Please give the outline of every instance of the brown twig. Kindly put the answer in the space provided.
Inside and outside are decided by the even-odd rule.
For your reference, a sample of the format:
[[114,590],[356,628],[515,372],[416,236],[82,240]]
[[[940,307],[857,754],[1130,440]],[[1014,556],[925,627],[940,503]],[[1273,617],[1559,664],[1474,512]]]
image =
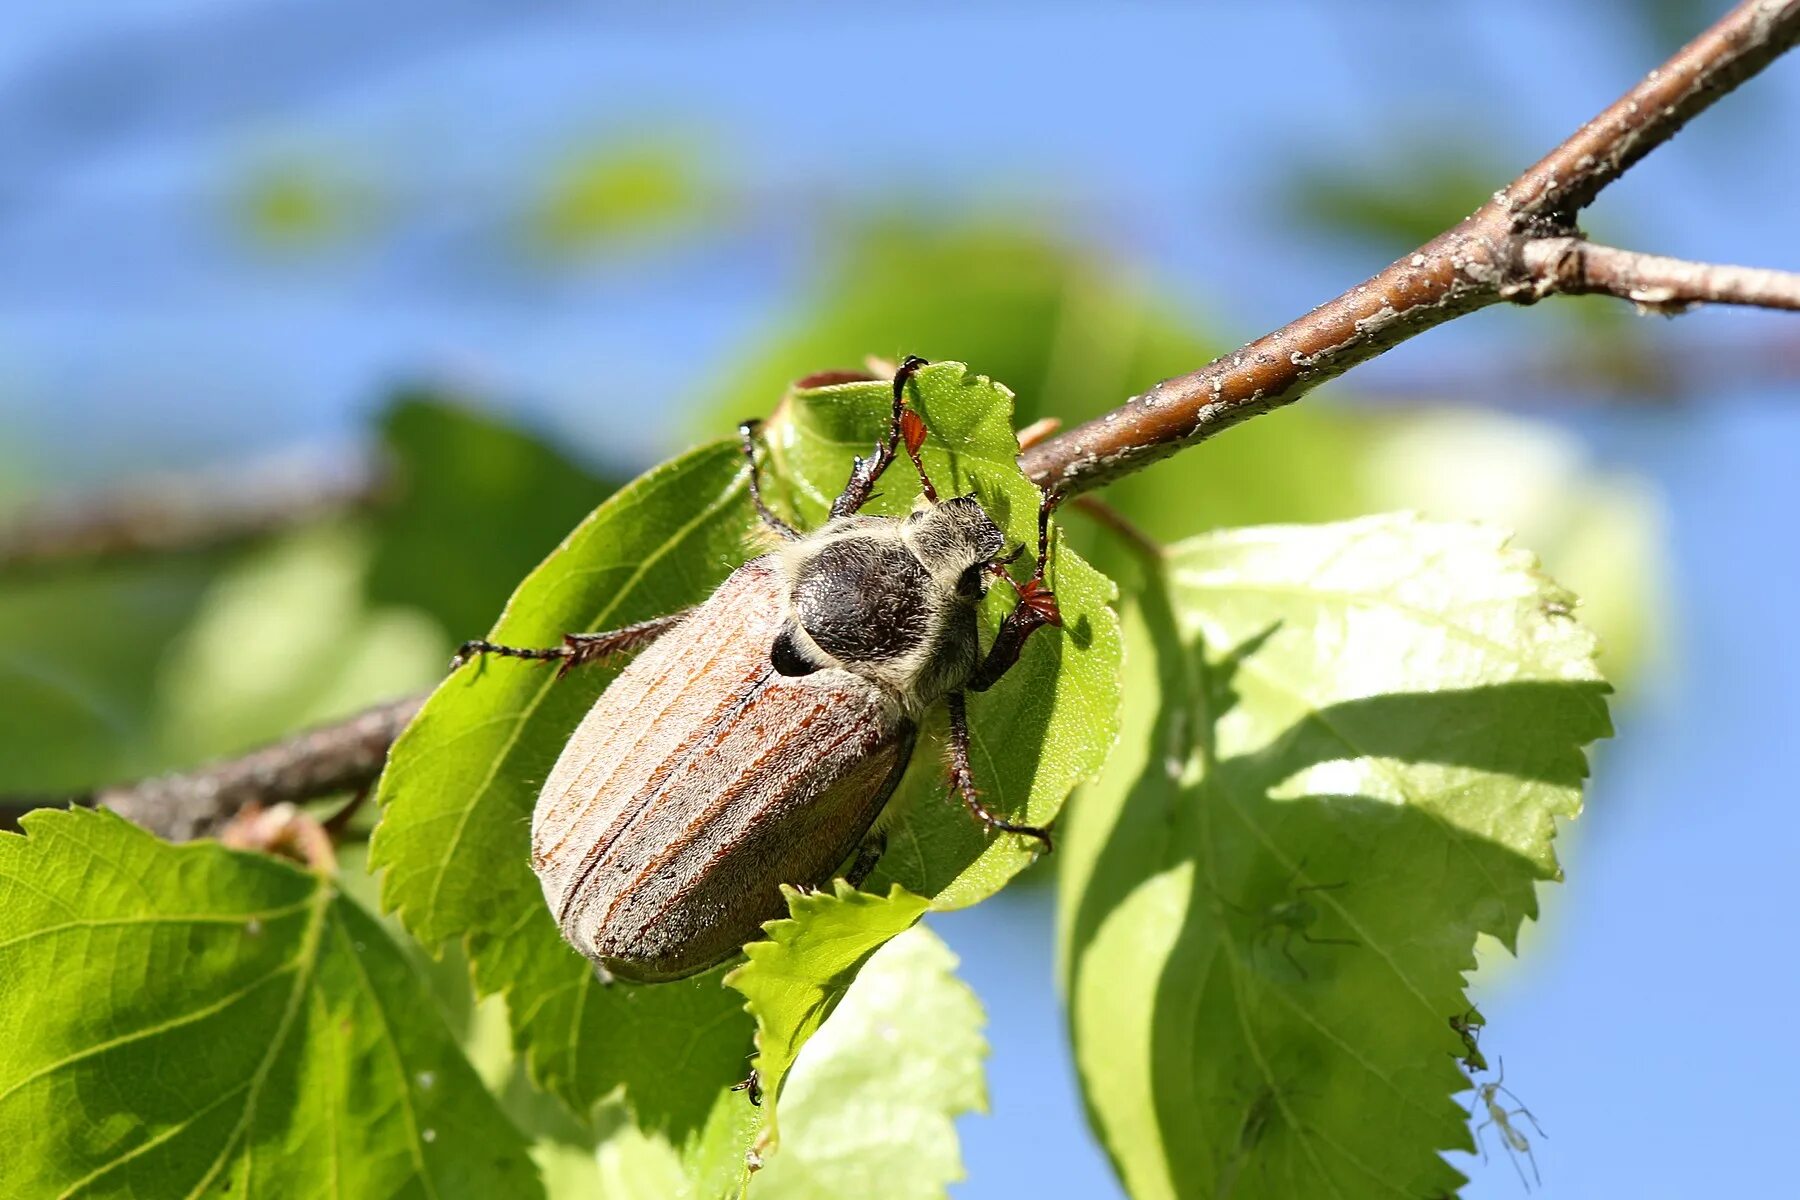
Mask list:
[[193,478],[150,479],[97,494],[39,502],[0,520],[0,575],[134,556],[197,551],[240,543],[375,504],[386,495],[384,473],[369,458],[329,459],[306,456],[265,461],[227,473]]
[[1521,271],[1531,282],[1535,294],[1608,294],[1634,302],[1647,311],[1672,314],[1702,303],[1740,305],[1800,311],[1800,273],[1698,262],[1645,254],[1600,245],[1575,237],[1535,239],[1524,244],[1520,258]]
[[1540,239],[1579,238],[1574,219],[1607,185],[1692,118],[1800,40],[1800,0],[1746,0],[1506,187],[1468,218],[1368,280],[1287,325],[1190,374],[1164,381],[1110,413],[1025,451],[1020,464],[1039,485],[1065,492],[1087,492],[1255,416],[1295,401],[1307,391],[1405,340],[1463,314],[1504,300],[1527,304],[1546,294],[1541,274],[1526,261],[1525,248]]
[[1166,547],[1143,530],[1116,508],[1095,496],[1083,495],[1075,498],[1072,503],[1073,508],[1084,513],[1105,528],[1144,561],[1153,564],[1162,562],[1166,555]]
[[423,704],[424,694],[377,705],[341,722],[312,729],[238,757],[192,770],[66,798],[11,798],[0,801],[0,823],[15,827],[18,817],[36,807],[73,804],[106,807],[161,836],[180,841],[212,834],[248,804],[257,803],[267,808],[365,788],[379,776],[390,745]]

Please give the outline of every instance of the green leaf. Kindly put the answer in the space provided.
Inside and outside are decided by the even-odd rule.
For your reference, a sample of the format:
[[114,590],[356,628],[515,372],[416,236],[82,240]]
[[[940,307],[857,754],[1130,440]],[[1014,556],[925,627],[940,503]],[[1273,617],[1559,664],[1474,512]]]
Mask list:
[[1128,692],[1124,739],[1100,784],[1083,794],[1059,857],[1064,889],[1058,936],[1076,1054],[1092,1119],[1129,1190],[1140,1200],[1173,1195],[1424,1196],[1454,1189],[1461,1180],[1437,1152],[1472,1145],[1454,1093],[1466,1087],[1448,1020],[1470,1007],[1463,990],[1478,934],[1512,945],[1521,922],[1536,913],[1535,884],[1559,877],[1551,845],[1557,821],[1577,814],[1586,766],[1582,746],[1610,732],[1592,638],[1569,614],[1574,600],[1490,530],[1387,516],[1316,528],[1257,528],[1199,538],[1172,550],[1144,587],[1128,622],[1133,660],[1153,665]]
[[162,560],[114,564],[96,571],[47,572],[38,577],[0,579],[0,729],[4,730],[4,753],[0,753],[0,791],[52,793],[82,789],[172,766],[157,744],[154,713],[160,676],[169,646],[195,618],[214,579],[234,556],[217,551]]
[[[459,672],[440,687],[394,747],[379,790],[383,813],[370,854],[383,875],[383,901],[427,945],[464,938],[482,993],[505,992],[515,1037],[533,1078],[581,1113],[622,1084],[639,1120],[682,1146],[695,1142],[716,1114],[731,1114],[726,1087],[741,1076],[751,1045],[751,1025],[714,973],[656,988],[600,985],[588,963],[562,942],[529,865],[528,828],[537,790],[574,726],[617,671],[594,666],[556,680],[555,672],[504,660]],[[616,627],[699,603],[745,555],[745,537],[753,519],[736,446],[720,441],[659,467],[607,500],[521,585],[491,635],[497,641],[525,645],[554,645],[564,631]]]
[[916,925],[882,946],[864,966],[825,1025],[811,1039],[788,1076],[782,1098],[784,1124],[789,1131],[782,1148],[753,1179],[752,1194],[758,1200],[837,1200],[842,1197],[879,1196],[887,1200],[937,1200],[963,1173],[954,1121],[959,1114],[985,1110],[983,1014],[975,994],[953,974],[957,959],[929,929]]
[[779,1148],[777,1113],[783,1082],[801,1049],[832,1013],[870,956],[891,938],[911,927],[927,909],[928,901],[895,885],[885,897],[859,892],[839,878],[832,893],[804,893],[783,885],[791,917],[766,923],[767,939],[746,947],[747,962],[731,971],[723,982],[746,996],[746,1009],[757,1022],[755,1066],[764,1098],[763,1127],[755,1148],[760,1159]]
[[[726,1089],[744,1076],[753,1026],[714,972],[669,985],[604,987],[558,935],[529,867],[528,828],[537,790],[575,725],[613,675],[590,667],[561,679],[536,665],[501,659],[458,673],[441,686],[394,748],[380,788],[384,814],[371,855],[384,874],[383,901],[426,944],[465,938],[480,991],[506,993],[515,1035],[533,1077],[580,1112],[619,1089],[641,1128],[667,1138],[707,1187],[736,1179],[754,1126],[752,1109]],[[563,632],[616,627],[700,602],[746,557],[755,524],[736,447],[720,441],[658,468],[607,500],[519,587],[491,638],[514,645],[553,645]],[[1068,631],[1039,633],[1007,680],[971,705],[976,741],[975,773],[991,807],[1035,823],[1050,821],[1073,783],[1096,770],[1113,733],[1119,641],[1110,583],[1060,543],[1051,566]],[[1034,544],[1038,493],[1015,468],[1008,393],[956,364],[939,364],[917,378],[919,407],[933,427],[925,459],[948,493],[974,488],[1011,538]],[[922,746],[895,802],[885,874],[943,906],[970,903],[1000,886],[1031,858],[1012,836],[989,841],[948,791],[932,750]],[[867,452],[887,424],[889,388],[869,383],[796,395],[769,424],[770,492],[809,528],[847,476],[853,451]],[[903,461],[886,475],[875,511],[906,511],[918,483]],[[995,623],[1006,602],[995,595],[989,614]]]
[[533,1196],[541,1193],[523,1144],[458,1051],[421,982],[377,923],[321,877],[275,860],[205,844],[171,847],[110,813],[42,810],[24,818],[28,836],[0,835],[0,1114],[0,1195],[141,1195]]

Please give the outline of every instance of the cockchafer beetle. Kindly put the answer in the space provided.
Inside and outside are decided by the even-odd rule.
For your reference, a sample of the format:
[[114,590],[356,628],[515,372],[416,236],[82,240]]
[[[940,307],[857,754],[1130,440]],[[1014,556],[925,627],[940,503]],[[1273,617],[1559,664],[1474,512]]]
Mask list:
[[[1062,623],[1054,596],[1044,583],[1053,495],[1040,504],[1035,572],[1024,585],[1012,580],[1002,533],[973,494],[940,500],[919,456],[927,426],[906,401],[907,383],[926,360],[910,357],[895,371],[889,429],[871,458],[858,457],[823,527],[803,534],[770,510],[761,493],[753,421],[740,428],[752,502],[777,547],[740,567],[700,606],[609,632],[567,634],[561,646],[527,650],[478,640],[463,644],[452,667],[486,653],[561,664],[558,671],[643,650],[608,686],[569,739],[540,792],[532,823],[533,865],[565,938],[611,976],[642,982],[677,980],[725,961],[786,910],[779,885],[820,888],[841,870],[854,885],[867,876],[882,851],[882,837],[869,834],[908,766],[922,716],[941,698],[948,708],[950,781],[971,814],[989,829],[1051,842],[1047,830],[1004,820],[984,807],[970,772],[965,689],[987,690],[1012,666],[1035,629]],[[903,447],[919,476],[923,498],[903,519],[859,514]],[[1019,597],[984,656],[978,647],[977,608],[995,577],[1009,582]]]

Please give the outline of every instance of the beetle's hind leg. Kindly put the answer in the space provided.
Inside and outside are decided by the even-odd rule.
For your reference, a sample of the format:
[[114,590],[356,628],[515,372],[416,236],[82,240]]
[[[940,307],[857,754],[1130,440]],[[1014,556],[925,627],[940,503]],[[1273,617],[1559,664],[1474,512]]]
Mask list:
[[524,648],[502,645],[479,639],[464,642],[450,662],[450,670],[455,671],[472,659],[489,654],[532,661],[559,661],[559,677],[575,667],[633,652],[652,642],[684,619],[692,609],[685,609],[675,613],[605,632],[564,634],[562,645],[545,648]]
[[748,487],[753,504],[762,522],[785,540],[799,540],[803,535],[776,514],[766,503],[762,493],[760,471],[756,455],[755,439],[762,425],[762,421],[751,419],[740,423],[739,430],[741,450],[748,464]]
[[952,691],[947,696],[950,727],[951,782],[971,814],[989,830],[1013,833],[1038,840],[1046,853],[1054,849],[1051,836],[1046,828],[1010,822],[1001,818],[985,807],[974,784],[969,756],[970,738],[965,698],[961,691]]
[[928,360],[909,354],[896,370],[892,383],[893,399],[888,430],[884,442],[878,443],[871,458],[856,457],[847,485],[831,506],[830,515],[835,518],[855,514],[873,497],[875,484],[897,456],[902,444],[917,471],[926,500],[936,503],[937,493],[923,466],[918,452],[928,435],[923,419],[905,404],[906,385],[917,371],[929,364]]

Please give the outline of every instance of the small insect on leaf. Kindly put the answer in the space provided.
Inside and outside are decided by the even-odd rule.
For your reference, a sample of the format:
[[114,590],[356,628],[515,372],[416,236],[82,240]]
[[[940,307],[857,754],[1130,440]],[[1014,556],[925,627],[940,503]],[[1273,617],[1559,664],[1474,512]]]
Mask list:
[[[1529,1190],[1531,1185],[1526,1179],[1523,1168],[1519,1163],[1519,1155],[1523,1154],[1532,1165],[1532,1177],[1541,1187],[1541,1179],[1530,1142],[1520,1129],[1512,1123],[1512,1118],[1523,1115],[1541,1138],[1547,1136],[1534,1117],[1513,1092],[1503,1086],[1505,1074],[1504,1061],[1500,1060],[1500,1073],[1494,1082],[1479,1085],[1470,1108],[1471,1119],[1478,1108],[1485,1109],[1487,1116],[1475,1129],[1475,1137],[1481,1148],[1483,1161],[1487,1162],[1487,1147],[1481,1136],[1482,1131],[1491,1126],[1495,1127],[1523,1185]],[[1508,1110],[1499,1098],[1503,1096],[1518,1106]]]
[[1488,1064],[1479,1047],[1481,1033],[1486,1024],[1485,1019],[1477,1009],[1471,1007],[1463,1015],[1451,1015],[1448,1019],[1449,1026],[1462,1040],[1466,1052],[1459,1059],[1470,1072],[1486,1071]]

